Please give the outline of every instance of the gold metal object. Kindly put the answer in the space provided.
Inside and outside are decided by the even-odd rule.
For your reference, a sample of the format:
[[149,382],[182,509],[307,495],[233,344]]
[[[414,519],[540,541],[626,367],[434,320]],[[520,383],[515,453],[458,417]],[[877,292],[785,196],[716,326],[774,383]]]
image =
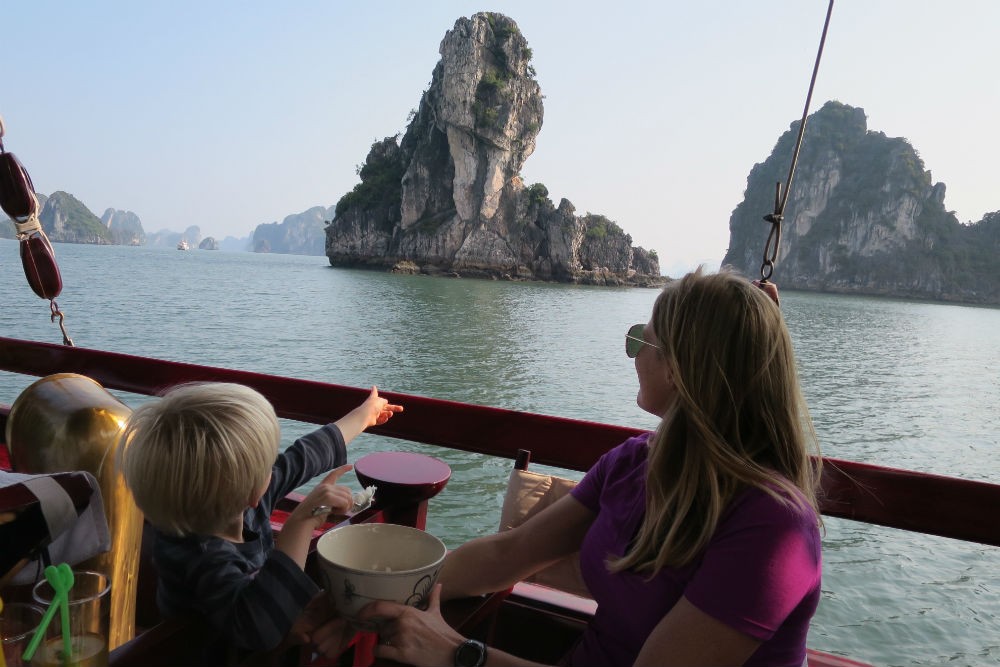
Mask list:
[[111,541],[111,550],[76,565],[79,569],[93,569],[106,573],[112,582],[109,648],[113,649],[134,637],[138,570],[142,531],[142,516],[115,465],[115,453],[120,433],[131,410],[92,379],[79,374],[61,373],[42,378],[25,389],[12,404],[7,423],[6,436],[14,471],[33,474],[85,470],[97,477],[102,493]]

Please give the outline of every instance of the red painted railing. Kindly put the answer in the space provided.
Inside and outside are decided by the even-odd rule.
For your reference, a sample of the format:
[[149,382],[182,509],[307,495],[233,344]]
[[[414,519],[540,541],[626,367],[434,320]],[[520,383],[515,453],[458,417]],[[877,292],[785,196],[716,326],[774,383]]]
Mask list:
[[[1000,522],[995,521],[995,508],[1000,506],[1000,485],[826,458],[821,493],[821,510],[827,515],[947,537],[1000,546]],[[63,372],[85,374],[110,389],[155,396],[174,384],[193,381],[228,381],[249,385],[269,398],[280,417],[319,424],[354,408],[367,394],[367,389],[81,348],[0,337],[0,370],[40,377]],[[416,442],[513,459],[519,449],[530,449],[534,462],[584,472],[603,453],[626,438],[641,432],[637,429],[396,393],[384,392],[389,401],[406,404],[405,418],[394,419],[383,426],[370,429],[372,433]],[[0,405],[0,423],[7,415]]]

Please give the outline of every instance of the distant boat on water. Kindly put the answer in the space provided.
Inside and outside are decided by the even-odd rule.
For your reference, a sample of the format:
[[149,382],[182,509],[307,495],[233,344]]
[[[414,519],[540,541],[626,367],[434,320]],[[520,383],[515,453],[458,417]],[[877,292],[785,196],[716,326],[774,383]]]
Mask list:
[[189,250],[190,248],[189,244],[188,243],[185,239],[181,239],[177,246],[178,251],[179,250]]

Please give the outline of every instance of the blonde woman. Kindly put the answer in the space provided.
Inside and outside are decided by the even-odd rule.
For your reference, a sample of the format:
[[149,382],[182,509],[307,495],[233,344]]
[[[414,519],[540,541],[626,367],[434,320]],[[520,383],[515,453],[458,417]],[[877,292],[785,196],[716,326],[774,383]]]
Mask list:
[[821,555],[820,524],[814,493],[819,471],[813,433],[800,391],[790,337],[776,303],[762,289],[731,273],[703,275],[699,270],[667,285],[656,301],[649,323],[632,326],[626,337],[626,353],[634,359],[639,385],[637,405],[662,419],[656,431],[628,440],[604,455],[569,495],[511,531],[472,540],[449,555],[427,612],[379,601],[366,607],[365,618],[384,618],[376,655],[415,665],[501,666],[531,664],[458,635],[440,617],[438,600],[502,590],[562,557],[578,551],[585,581],[599,608],[580,642],[562,662],[571,665],[755,665],[799,667],[805,663],[807,630],[820,598]]

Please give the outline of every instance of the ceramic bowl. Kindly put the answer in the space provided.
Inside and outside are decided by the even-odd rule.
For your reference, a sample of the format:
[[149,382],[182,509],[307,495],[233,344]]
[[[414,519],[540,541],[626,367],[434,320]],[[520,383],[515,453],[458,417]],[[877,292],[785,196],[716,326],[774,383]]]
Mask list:
[[323,585],[339,613],[355,622],[358,611],[373,600],[388,600],[423,608],[441,569],[447,550],[443,542],[433,535],[419,529],[393,524],[355,524],[332,529],[318,539],[316,549]]

